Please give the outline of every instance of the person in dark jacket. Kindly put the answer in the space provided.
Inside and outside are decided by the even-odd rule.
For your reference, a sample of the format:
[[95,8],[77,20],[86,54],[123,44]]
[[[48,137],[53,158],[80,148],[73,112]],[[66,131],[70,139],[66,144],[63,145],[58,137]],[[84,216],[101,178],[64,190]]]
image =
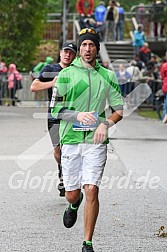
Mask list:
[[[109,6],[108,4],[105,18],[106,31],[105,29],[105,41],[107,42],[113,40],[114,42],[116,39],[116,28],[118,21],[119,15],[118,10],[116,5],[116,1],[109,1]],[[111,32],[112,34],[112,40],[111,38]]]
[[116,40],[118,40],[122,41],[124,38],[124,25],[125,15],[125,11],[123,7],[121,7],[119,2],[116,3],[118,10],[119,16],[117,25],[116,26]]
[[[60,51],[60,61],[59,63],[51,64],[47,64],[42,70],[39,74],[38,78],[35,79],[32,83],[30,89],[33,92],[38,92],[44,90],[48,90],[48,100],[51,101],[52,95],[52,88],[54,85],[57,78],[59,72],[64,68],[69,66],[75,57],[77,51],[77,47],[74,43],[70,42],[66,42]],[[48,111],[48,129],[52,142],[54,149],[54,157],[58,164],[59,173],[59,177],[60,181],[58,187],[59,192],[60,190],[60,196],[65,196],[65,192],[64,188],[62,172],[61,165],[60,151],[59,130],[59,126],[60,120],[57,120],[51,116],[51,109],[49,106]]]
[[151,51],[147,42],[145,42],[143,46],[140,48],[139,52],[140,58],[145,64],[146,67],[151,58]]

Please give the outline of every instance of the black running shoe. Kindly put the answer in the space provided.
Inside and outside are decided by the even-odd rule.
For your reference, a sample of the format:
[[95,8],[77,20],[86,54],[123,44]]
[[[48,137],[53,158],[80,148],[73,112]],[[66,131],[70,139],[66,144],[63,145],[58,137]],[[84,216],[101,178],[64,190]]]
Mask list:
[[59,196],[61,197],[65,197],[65,188],[63,182],[62,168],[61,164],[58,164],[58,174],[60,182],[58,186],[58,189],[60,192]]
[[86,242],[84,241],[82,249],[82,252],[94,252],[92,245],[86,245]]
[[65,188],[63,182],[60,182],[58,186],[58,190],[60,191],[59,196],[61,197],[65,197]]
[[80,197],[76,204],[75,203],[75,207],[72,206],[72,204],[69,204],[69,205],[65,210],[63,217],[63,222],[65,227],[67,228],[71,228],[75,223],[77,219],[77,212],[80,205],[83,199],[83,194],[84,193],[80,192]]

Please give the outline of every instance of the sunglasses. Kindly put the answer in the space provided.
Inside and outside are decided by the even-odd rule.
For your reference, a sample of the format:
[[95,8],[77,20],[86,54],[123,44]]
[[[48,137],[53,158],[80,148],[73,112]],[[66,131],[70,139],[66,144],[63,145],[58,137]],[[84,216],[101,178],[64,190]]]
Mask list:
[[86,33],[97,34],[96,30],[92,28],[84,28],[80,31],[79,35],[85,34]]

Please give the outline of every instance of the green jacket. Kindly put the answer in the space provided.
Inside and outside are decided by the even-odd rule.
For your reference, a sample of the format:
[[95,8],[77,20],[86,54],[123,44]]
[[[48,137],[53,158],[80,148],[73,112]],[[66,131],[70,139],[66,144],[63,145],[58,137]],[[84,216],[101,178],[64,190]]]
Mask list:
[[[103,67],[96,61],[96,66],[93,68],[85,68],[81,63],[80,58],[76,58],[69,67],[63,69],[59,74],[58,78],[56,82],[56,86],[58,90],[58,95],[63,97],[63,102],[57,102],[54,108],[51,109],[53,117],[58,118],[61,110],[65,108],[69,110],[73,110],[83,112],[94,111],[98,112],[99,117],[98,120],[98,124],[105,120],[105,112],[106,100],[108,100],[109,105],[115,110],[119,110],[123,108],[123,102],[118,82],[114,72],[107,69]],[[73,131],[72,126],[73,123],[61,120],[60,125],[60,138],[61,144],[93,143],[94,131]],[[108,139],[107,139],[105,143],[108,143]]]

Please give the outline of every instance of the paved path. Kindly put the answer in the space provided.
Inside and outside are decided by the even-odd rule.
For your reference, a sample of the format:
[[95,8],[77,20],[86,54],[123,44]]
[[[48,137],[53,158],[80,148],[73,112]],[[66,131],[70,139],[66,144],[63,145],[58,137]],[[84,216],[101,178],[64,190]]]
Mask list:
[[[46,120],[42,119],[34,119],[33,116],[37,118],[45,116],[46,108],[26,108],[0,107],[0,130],[1,134],[0,155],[0,167],[1,171],[0,182],[0,197],[1,201],[0,208],[0,251],[37,252],[80,252],[83,238],[83,203],[80,208],[78,221],[75,226],[69,230],[65,229],[62,224],[62,212],[67,204],[65,199],[58,196],[58,192],[55,185],[57,181],[56,165],[53,156],[52,147],[46,129]],[[134,112],[131,116],[127,117],[117,125],[116,130],[111,136],[110,144],[108,147],[108,159],[100,192],[100,198],[101,206],[94,237],[94,246],[95,252],[167,252],[167,238],[163,238],[157,237],[156,233],[160,226],[167,226],[167,181],[166,168],[167,158],[166,154],[167,138],[167,126],[162,126],[160,122],[139,117]]]

